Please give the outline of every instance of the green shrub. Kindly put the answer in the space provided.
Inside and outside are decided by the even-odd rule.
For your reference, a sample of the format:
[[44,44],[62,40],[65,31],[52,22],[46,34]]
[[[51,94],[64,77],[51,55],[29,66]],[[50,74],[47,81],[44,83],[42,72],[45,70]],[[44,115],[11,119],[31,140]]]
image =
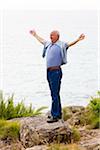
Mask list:
[[90,102],[88,106],[88,108],[92,110],[96,115],[100,117],[100,93],[98,91],[98,95],[95,97],[91,97]]
[[65,121],[69,119],[72,115],[72,114],[71,110],[67,107],[64,107],[63,110],[63,120]]
[[100,128],[100,93],[99,91],[95,97],[91,97],[90,101],[84,112],[81,116],[80,119],[80,123],[84,125],[90,125],[88,126],[91,130],[92,129]]
[[95,129],[100,128],[100,117],[97,116],[93,111],[89,110],[87,113],[87,114],[82,115],[86,117],[85,118],[86,125],[90,125],[88,127],[91,129]]
[[6,118],[6,105],[3,95],[3,94],[0,90],[0,118],[3,118],[1,119]]
[[12,119],[14,116],[15,112],[13,111],[15,111],[14,104],[14,100],[13,102],[14,96],[13,94],[12,96],[8,98],[6,108],[6,118],[8,119]]
[[12,141],[19,139],[19,138],[20,124],[17,122],[9,122],[5,120],[0,120],[0,139],[6,140],[4,139],[14,140]]
[[32,105],[31,103],[29,107],[28,105],[28,107],[24,105],[23,101],[19,102],[15,107],[14,102],[14,95],[10,96],[5,102],[5,99],[2,92],[0,92],[0,118],[3,119],[10,119],[19,117],[23,117],[34,116],[42,114],[42,111],[48,107],[46,107],[44,106],[37,109],[33,109],[32,106]]
[[87,124],[88,122],[91,126],[91,128],[100,128],[100,91],[99,93],[98,91],[97,96],[93,97],[91,97],[89,105],[87,107],[88,113]]
[[96,129],[100,128],[100,118],[96,117],[91,121],[91,127],[92,129]]
[[73,127],[72,130],[73,137],[73,141],[79,141],[80,139],[80,133],[77,128]]

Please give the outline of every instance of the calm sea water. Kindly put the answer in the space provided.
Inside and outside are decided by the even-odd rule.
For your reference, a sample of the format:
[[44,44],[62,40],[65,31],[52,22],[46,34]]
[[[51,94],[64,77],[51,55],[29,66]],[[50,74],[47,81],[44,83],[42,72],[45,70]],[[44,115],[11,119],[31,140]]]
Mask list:
[[[15,103],[23,99],[26,105],[32,103],[34,107],[46,106],[50,107],[51,105],[51,100],[50,93],[47,81],[46,80],[46,70],[45,61],[46,60],[41,57],[42,52],[42,48],[43,47],[39,46],[34,49],[25,49],[21,50],[16,48],[16,50],[15,50],[11,47],[6,47],[4,48],[3,57],[3,90],[6,95],[8,95],[14,93],[15,95]],[[68,105],[86,105],[89,101],[88,99],[96,93],[97,89],[98,82],[97,71],[97,54],[95,49],[82,48],[81,45],[76,47],[68,49],[68,64],[63,66],[62,65],[63,74],[61,90],[61,96],[62,104],[63,106]]]
[[[45,11],[41,16],[39,12],[34,13],[29,12],[5,12],[3,20],[3,29],[2,50],[2,65],[3,69],[1,74],[2,84],[2,89],[7,97],[13,93],[14,93],[15,97],[14,99],[16,104],[17,103],[22,100],[24,101],[26,105],[32,103],[34,107],[46,106],[51,107],[51,100],[50,93],[48,85],[46,78],[46,70],[45,59],[42,58],[42,49],[43,49],[42,45],[38,43],[34,38],[29,35],[29,30],[33,25],[39,27],[40,31],[44,31],[43,35],[47,35],[46,31],[50,31],[52,27],[60,28],[64,35],[66,36],[61,39],[67,39],[69,36],[69,40],[74,39],[82,32],[86,34],[86,40],[82,41],[68,50],[68,64],[63,66],[62,67],[63,75],[61,89],[61,100],[63,106],[70,105],[86,105],[89,101],[90,96],[95,95],[98,89],[98,44],[97,33],[98,35],[97,26],[97,17],[96,13],[92,12],[88,13],[84,12],[72,12],[68,13],[63,12],[59,12],[59,18],[51,12],[46,15]],[[51,23],[47,26],[45,26],[46,22],[47,22],[48,16]],[[65,22],[65,18],[69,18],[70,22]],[[68,37],[66,35],[66,25],[67,27]],[[89,17],[90,20],[88,20],[88,15],[93,17]],[[61,23],[61,19],[62,17],[62,25]],[[39,25],[41,20],[41,26]],[[56,24],[55,20],[58,21]],[[37,13],[39,14],[37,18]]]

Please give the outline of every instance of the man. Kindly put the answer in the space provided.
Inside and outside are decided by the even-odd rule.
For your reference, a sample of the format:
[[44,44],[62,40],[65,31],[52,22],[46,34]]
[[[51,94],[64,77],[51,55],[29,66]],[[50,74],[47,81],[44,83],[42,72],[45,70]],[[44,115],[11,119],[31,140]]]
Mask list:
[[55,31],[57,30],[51,32],[50,35],[51,42],[49,42],[40,37],[36,32],[37,31],[31,30],[30,32],[38,41],[44,45],[43,56],[43,58],[46,54],[47,71],[47,79],[49,84],[50,92],[51,90],[52,103],[51,110],[51,114],[48,118],[47,122],[50,123],[56,122],[60,119],[62,118],[62,112],[60,96],[60,88],[62,76],[61,64],[62,65],[67,63],[67,49],[72,46],[74,45],[85,38],[85,36],[86,35],[82,34],[73,42],[69,43],[63,42],[59,40],[60,35],[58,31]]

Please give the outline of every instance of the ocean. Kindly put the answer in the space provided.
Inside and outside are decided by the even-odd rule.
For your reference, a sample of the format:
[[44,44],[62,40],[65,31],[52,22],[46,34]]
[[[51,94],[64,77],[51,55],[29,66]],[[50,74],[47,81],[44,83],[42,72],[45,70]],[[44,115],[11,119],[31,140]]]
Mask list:
[[[42,52],[43,46],[34,39],[29,33],[29,31],[32,27],[32,20],[28,17],[33,15],[29,12],[22,13],[20,12],[14,12],[13,14],[10,12],[4,12],[3,21],[3,26],[2,47],[2,70],[1,72],[2,86],[1,86],[5,96],[7,97],[13,93],[14,93],[14,100],[15,104],[22,100],[23,100],[26,105],[32,103],[33,107],[37,108],[43,106],[47,106],[50,110],[51,104],[51,98],[49,89],[46,77],[46,64],[45,59],[42,58]],[[74,46],[68,49],[68,63],[62,66],[63,76],[61,86],[61,91],[60,91],[62,106],[77,105],[82,105],[84,106],[88,104],[90,100],[90,97],[95,95],[98,89],[98,38],[97,40],[98,29],[97,24],[90,24],[94,22],[93,18],[83,25],[79,24],[80,20],[75,25],[71,26],[67,29],[68,35],[66,36],[62,36],[62,41],[69,36],[69,40],[72,39],[71,41],[77,37],[82,32],[86,34],[86,39],[80,42]],[[37,22],[37,28],[39,28],[39,31],[47,29],[47,37],[49,34],[49,30],[53,28],[53,22],[52,26],[44,27],[43,23],[44,25],[48,15],[44,16],[45,20],[44,22],[40,22],[42,27],[38,26],[38,20],[34,25],[35,27]],[[62,32],[62,34],[65,33],[65,26],[57,26]],[[46,39],[46,30],[41,34],[44,35]],[[62,12],[63,17],[64,17],[63,13],[66,15],[64,11]],[[74,13],[71,12],[71,15],[74,15]],[[27,24],[27,18],[29,19]],[[59,17],[57,22],[59,22]],[[27,14],[25,17],[25,13]],[[90,16],[92,15],[90,12]],[[55,19],[56,15],[55,17],[52,19]],[[88,19],[88,17],[84,19]],[[72,28],[72,32],[71,29],[69,29]],[[73,35],[72,33],[73,30]],[[49,36],[48,39],[49,41]],[[34,24],[34,20],[33,23]]]

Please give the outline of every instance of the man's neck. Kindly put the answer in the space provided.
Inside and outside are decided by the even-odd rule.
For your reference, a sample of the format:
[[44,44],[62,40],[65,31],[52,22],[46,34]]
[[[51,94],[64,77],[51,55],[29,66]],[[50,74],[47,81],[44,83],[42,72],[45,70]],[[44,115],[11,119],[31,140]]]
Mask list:
[[53,44],[57,43],[59,40],[58,40],[54,42],[50,42]]

